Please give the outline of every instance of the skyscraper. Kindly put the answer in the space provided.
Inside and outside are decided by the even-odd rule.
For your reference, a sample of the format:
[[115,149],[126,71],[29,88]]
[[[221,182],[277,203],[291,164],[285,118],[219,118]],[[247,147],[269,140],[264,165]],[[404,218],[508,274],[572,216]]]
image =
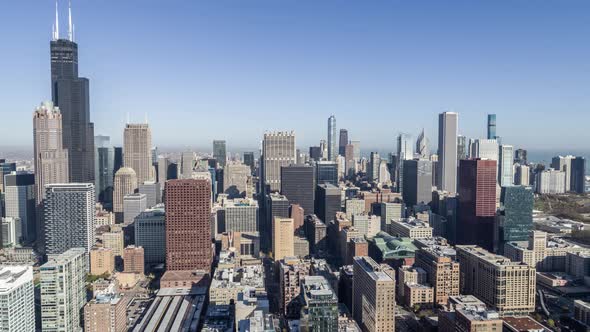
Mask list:
[[306,276],[301,284],[301,297],[302,301],[301,322],[301,330],[306,331],[338,331],[338,320],[339,316],[338,303],[338,299],[337,295],[330,285],[330,284],[324,276],[314,275],[316,276]]
[[46,254],[51,255],[61,254],[72,248],[84,248],[87,253],[94,244],[95,238],[95,192],[94,185],[89,183],[72,183],[68,184],[50,184],[46,186],[46,197],[44,205],[45,237],[45,242]]
[[[114,149],[108,145],[110,145],[110,138],[107,136],[95,136],[95,146],[96,150],[95,159],[96,164],[95,167],[96,195],[99,202],[108,210],[112,210],[113,189],[114,171]],[[60,182],[52,182],[56,184]]]
[[403,173],[403,188],[402,193],[403,199],[407,206],[412,207],[419,203],[429,204],[432,199],[432,163],[430,160],[420,159],[414,160],[404,160]]
[[254,152],[244,152],[243,157],[243,162],[244,164],[249,166],[251,170],[251,172],[254,172],[255,165]]
[[467,141],[466,137],[462,135],[458,135],[457,138],[457,158],[458,160],[467,159],[468,155],[468,150]]
[[586,158],[578,156],[571,160],[571,166],[570,190],[577,193],[584,193],[585,191],[586,162]]
[[491,251],[493,250],[494,234],[494,220],[496,213],[496,200],[497,162],[493,160],[470,159],[468,160],[461,160],[459,172],[460,179],[459,196],[459,215],[457,231],[457,242],[460,244],[476,244]]
[[403,187],[403,169],[404,161],[413,159],[414,157],[413,145],[411,141],[411,136],[408,134],[400,133],[397,138],[397,162],[395,166],[395,179],[398,191],[402,193]]
[[452,193],[456,192],[457,184],[457,148],[458,114],[453,112],[446,112],[439,114],[439,122],[438,155],[439,160],[437,164],[438,168],[437,172],[439,180],[438,187],[439,190],[447,191]]
[[0,269],[1,280],[0,278],[0,320],[2,323],[2,330],[9,332],[35,332],[35,302],[33,278],[33,268],[30,266],[2,266]]
[[56,21],[50,46],[51,60],[51,89],[53,103],[60,109],[62,116],[62,130],[63,148],[68,149],[69,174],[70,182],[79,182],[94,183],[94,124],[90,122],[89,83],[88,78],[78,77],[78,46],[74,41],[73,28],[70,7],[68,39],[61,38],[59,34],[58,14],[56,4]]
[[238,162],[232,162],[224,166],[223,173],[223,192],[228,195],[229,198],[248,197],[248,193],[252,191],[248,187],[249,179],[251,176],[251,170],[249,166]]
[[552,158],[551,167],[559,171],[563,171],[565,174],[565,192],[569,192],[571,189],[571,173],[572,169],[571,165],[572,161],[575,157],[571,155],[565,156],[557,156]]
[[339,144],[339,154],[343,156],[345,155],[345,152],[346,146],[348,143],[349,142],[348,137],[348,130],[346,129],[340,129]]
[[320,184],[316,186],[315,209],[315,213],[323,222],[327,224],[335,218],[336,212],[340,211],[341,203],[341,195],[340,188],[328,183],[324,184]]
[[328,161],[318,161],[315,165],[316,174],[315,183],[320,184],[329,183],[335,186],[338,186],[338,166],[336,162]]
[[515,152],[515,163],[517,163],[523,165],[527,165],[528,163],[527,154],[527,150],[521,149],[517,149]]
[[152,144],[151,131],[148,124],[126,124],[124,132],[124,166],[131,168],[135,171],[137,178],[138,184],[154,180],[152,161],[151,148]]
[[315,180],[314,167],[309,165],[291,165],[281,167],[281,193],[289,198],[289,201],[294,204],[299,204],[304,210],[305,215],[312,214],[314,210],[315,186]]
[[425,132],[423,128],[422,131],[418,137],[417,141],[416,142],[416,153],[418,158],[425,159],[429,159],[430,157],[430,150],[429,145],[430,143],[428,139],[425,135]]
[[80,327],[81,319],[82,309],[86,303],[86,291],[85,282],[88,264],[87,252],[82,248],[73,248],[63,253],[50,257],[47,263],[46,263],[39,268],[40,273],[41,317],[41,327],[43,331],[79,331],[83,329]]
[[533,214],[534,194],[532,188],[527,186],[509,186],[507,187],[502,187],[500,198],[500,208],[497,215],[498,223],[497,236],[498,242],[495,248],[497,252],[503,253],[504,245],[506,243],[520,241],[527,241],[529,234],[533,227]]
[[287,166],[292,164],[296,164],[296,148],[294,132],[272,132],[270,133],[265,133],[262,145],[262,154],[261,158],[262,162],[262,180],[263,188],[262,192],[266,193],[280,190],[281,186],[280,174],[282,166]]
[[501,145],[499,151],[499,159],[498,164],[499,168],[498,173],[498,181],[502,187],[509,186],[513,184],[514,180],[514,169],[513,165],[514,155],[514,149],[512,145]]
[[380,163],[381,159],[378,153],[376,152],[371,152],[370,155],[369,164],[368,162],[367,177],[368,181],[370,182],[378,180],[379,168]]
[[131,168],[127,167],[123,167],[118,170],[115,175],[114,180],[113,207],[113,212],[115,213],[115,217],[118,222],[122,222],[123,220],[124,205],[123,204],[124,200],[124,196],[130,194],[134,193],[138,188],[138,184],[137,177],[135,171]]
[[487,117],[487,139],[495,139],[497,138],[496,131],[496,114],[488,114]]
[[32,243],[36,237],[36,215],[35,192],[35,178],[34,174],[23,172],[13,172],[5,176],[5,211],[6,217],[19,218],[21,225],[21,233],[25,242]]
[[331,161],[336,161],[336,157],[338,154],[338,150],[336,144],[337,140],[336,125],[336,119],[334,115],[331,115],[328,120],[328,135],[327,139],[328,149],[328,154],[327,159]]
[[476,139],[471,145],[470,158],[476,158],[494,160],[499,161],[499,147],[497,139]]
[[36,196],[37,204],[40,204],[44,197],[44,185],[52,183],[65,183],[69,182],[68,167],[68,151],[63,148],[62,115],[58,107],[54,107],[53,102],[47,101],[38,106],[33,115],[34,149]]
[[195,166],[196,161],[194,153],[190,151],[187,151],[182,153],[181,157],[180,170],[179,178],[184,179],[190,179],[191,177],[192,171]]
[[226,155],[226,141],[224,140],[214,140],[213,143],[213,155],[220,167],[225,167],[227,158]]
[[212,254],[210,217],[211,203],[211,182],[207,179],[184,179],[180,180],[170,180],[166,184],[166,266],[168,271],[181,270],[203,270],[208,272],[211,268]]
[[288,257],[294,256],[294,220],[291,218],[285,218],[275,217],[272,223],[272,247],[273,257],[275,261],[278,261]]
[[5,159],[0,159],[0,193],[4,193],[4,176],[11,173],[16,171],[16,163],[12,162],[8,162],[7,163]]

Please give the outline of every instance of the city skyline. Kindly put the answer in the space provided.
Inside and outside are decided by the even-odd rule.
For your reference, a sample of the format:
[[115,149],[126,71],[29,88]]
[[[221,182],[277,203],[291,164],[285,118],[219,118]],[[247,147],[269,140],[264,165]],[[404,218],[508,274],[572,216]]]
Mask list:
[[[497,135],[509,144],[530,149],[582,150],[587,139],[582,122],[571,121],[572,117],[583,115],[589,102],[580,87],[587,86],[587,74],[583,76],[588,49],[575,43],[575,37],[590,29],[583,13],[586,4],[571,3],[563,7],[552,1],[539,6],[524,3],[514,4],[501,3],[496,6],[481,4],[462,7],[456,1],[443,8],[431,3],[441,11],[421,12],[423,6],[398,3],[375,3],[369,6],[304,3],[277,5],[257,1],[236,6],[225,3],[145,3],[140,15],[131,18],[132,2],[119,4],[114,12],[104,3],[73,2],[73,19],[76,29],[74,39],[79,41],[80,75],[89,78],[91,119],[95,124],[95,133],[110,135],[114,144],[120,144],[127,113],[135,123],[148,117],[156,146],[208,146],[213,139],[227,139],[229,150],[240,141],[240,148],[257,148],[264,132],[260,127],[260,119],[264,119],[264,129],[296,131],[298,147],[316,145],[325,135],[325,121],[331,113],[337,117],[338,128],[348,128],[350,140],[361,140],[362,147],[394,150],[397,133],[410,132],[415,138],[424,127],[432,146],[436,145],[436,114],[447,110],[459,113],[459,133],[472,138],[486,138],[486,113],[497,114]],[[24,1],[7,5],[6,12],[14,13],[2,22],[8,26],[21,25],[17,52],[7,52],[6,72],[12,86],[0,93],[5,103],[0,112],[14,123],[4,133],[23,146],[30,146],[30,114],[41,101],[51,99],[47,76],[47,48],[53,21],[54,1],[41,4]],[[194,135],[192,126],[208,115],[226,118],[222,125],[207,126]],[[61,35],[65,38],[67,1],[60,1]],[[379,121],[370,126],[360,124],[357,117],[370,115]],[[564,24],[550,29],[542,25],[550,17]],[[523,26],[518,14],[532,10],[527,27]],[[178,58],[174,64],[167,62],[162,49]],[[106,26],[100,22],[107,13],[114,24]],[[504,27],[485,27],[501,19]],[[472,32],[460,30],[468,23],[473,24]],[[521,129],[523,123],[531,124],[535,131]],[[278,112],[291,118],[287,126]],[[547,113],[561,114],[547,122]],[[7,43],[12,44],[17,35],[9,34]],[[422,63],[424,53],[429,55],[428,63]],[[575,36],[557,40],[560,34]],[[563,64],[551,60],[563,56]],[[285,19],[290,25],[276,24]],[[226,54],[244,54],[232,58]],[[527,58],[535,53],[534,62]],[[356,77],[353,83],[345,77]]]

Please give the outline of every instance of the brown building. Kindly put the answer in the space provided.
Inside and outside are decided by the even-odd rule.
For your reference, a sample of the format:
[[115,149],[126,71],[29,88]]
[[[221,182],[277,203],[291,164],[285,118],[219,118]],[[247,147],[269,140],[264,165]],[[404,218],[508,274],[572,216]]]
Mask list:
[[493,160],[471,159],[469,160],[461,160],[459,168],[459,203],[460,207],[457,223],[457,242],[460,244],[473,244],[478,245],[489,251],[493,251],[494,245],[494,224],[496,212],[497,161]]
[[348,265],[352,264],[353,260],[353,257],[358,256],[368,256],[368,242],[364,238],[360,237],[354,237],[349,240],[347,244],[348,246],[346,260],[345,264]]
[[459,295],[460,287],[460,270],[459,263],[454,261],[452,257],[456,254],[455,250],[449,246],[442,246],[434,245],[434,246],[422,248],[415,252],[415,265],[424,269],[427,273],[427,282],[434,287],[434,299],[437,304],[443,305],[447,303],[449,296],[454,296]]
[[175,288],[179,288],[190,289],[194,286],[201,287],[207,287],[209,282],[209,275],[204,271],[185,271],[166,271],[162,277],[160,281],[160,289]]
[[[359,231],[355,228],[351,226],[352,227],[347,227],[341,230],[338,239],[338,244],[339,250],[338,257],[341,264],[348,264],[346,260],[350,255],[348,254],[349,246],[349,242],[354,238],[359,238],[362,236]],[[349,263],[352,264],[352,261]]]
[[288,318],[298,318],[301,310],[301,305],[299,299],[300,289],[301,283],[305,276],[309,275],[311,262],[294,257],[287,257],[280,261],[280,295],[279,304],[281,312]]
[[128,301],[125,297],[121,297],[117,294],[113,293],[100,293],[92,300],[84,306],[84,332],[122,332],[127,331],[127,314],[126,310]]
[[293,219],[289,218],[283,218],[275,217],[273,221],[272,228],[272,251],[276,262],[286,257],[294,256],[294,242],[295,240],[293,224],[294,223]]
[[133,273],[144,274],[144,247],[129,246],[124,249],[123,255],[124,265],[124,272],[129,273]]
[[168,271],[183,270],[199,270],[210,271],[212,260],[212,252],[210,218],[211,202],[211,185],[208,179],[183,179],[181,180],[170,180],[166,182],[166,266]]
[[359,325],[363,331],[395,332],[395,271],[389,266],[377,264],[372,258],[365,256],[363,257],[354,257],[353,272],[354,270],[353,285],[353,298],[352,309],[353,317]]
[[107,273],[112,274],[115,269],[114,262],[114,254],[112,249],[108,248],[94,248],[90,250],[90,274],[95,275],[101,275]]
[[427,274],[425,270],[419,267],[411,266],[402,266],[398,268],[397,278],[398,276],[397,285],[397,291],[396,295],[398,302],[402,303],[406,303],[405,296],[405,284],[427,284]]
[[434,292],[432,287],[426,285],[415,283],[404,283],[404,294],[405,302],[406,306],[411,307],[418,305],[423,308],[426,307],[431,307],[434,301]]
[[303,230],[304,224],[304,209],[298,204],[291,204],[290,207],[290,216],[294,221],[294,229],[296,233],[299,230]]

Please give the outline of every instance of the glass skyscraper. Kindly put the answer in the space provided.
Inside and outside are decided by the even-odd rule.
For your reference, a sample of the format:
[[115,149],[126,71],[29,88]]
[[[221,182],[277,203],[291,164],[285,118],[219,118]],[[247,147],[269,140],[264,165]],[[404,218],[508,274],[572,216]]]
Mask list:
[[487,139],[496,139],[496,114],[488,114],[487,121]]
[[529,234],[533,227],[533,221],[532,214],[534,199],[533,188],[526,186],[511,186],[502,188],[500,199],[501,204],[498,216],[497,236],[498,242],[495,247],[502,253],[505,243],[516,241],[527,241]]

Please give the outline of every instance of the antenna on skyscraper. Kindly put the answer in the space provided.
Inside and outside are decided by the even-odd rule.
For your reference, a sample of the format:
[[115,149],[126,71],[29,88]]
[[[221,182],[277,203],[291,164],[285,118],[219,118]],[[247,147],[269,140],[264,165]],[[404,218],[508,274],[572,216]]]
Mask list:
[[68,7],[69,12],[68,21],[69,19],[68,26],[68,39],[73,42],[73,28],[72,21],[71,4],[71,0],[69,2],[69,9]]
[[55,23],[53,27],[53,40],[55,41],[59,39],[59,29],[58,10],[58,1],[56,0],[55,5]]

